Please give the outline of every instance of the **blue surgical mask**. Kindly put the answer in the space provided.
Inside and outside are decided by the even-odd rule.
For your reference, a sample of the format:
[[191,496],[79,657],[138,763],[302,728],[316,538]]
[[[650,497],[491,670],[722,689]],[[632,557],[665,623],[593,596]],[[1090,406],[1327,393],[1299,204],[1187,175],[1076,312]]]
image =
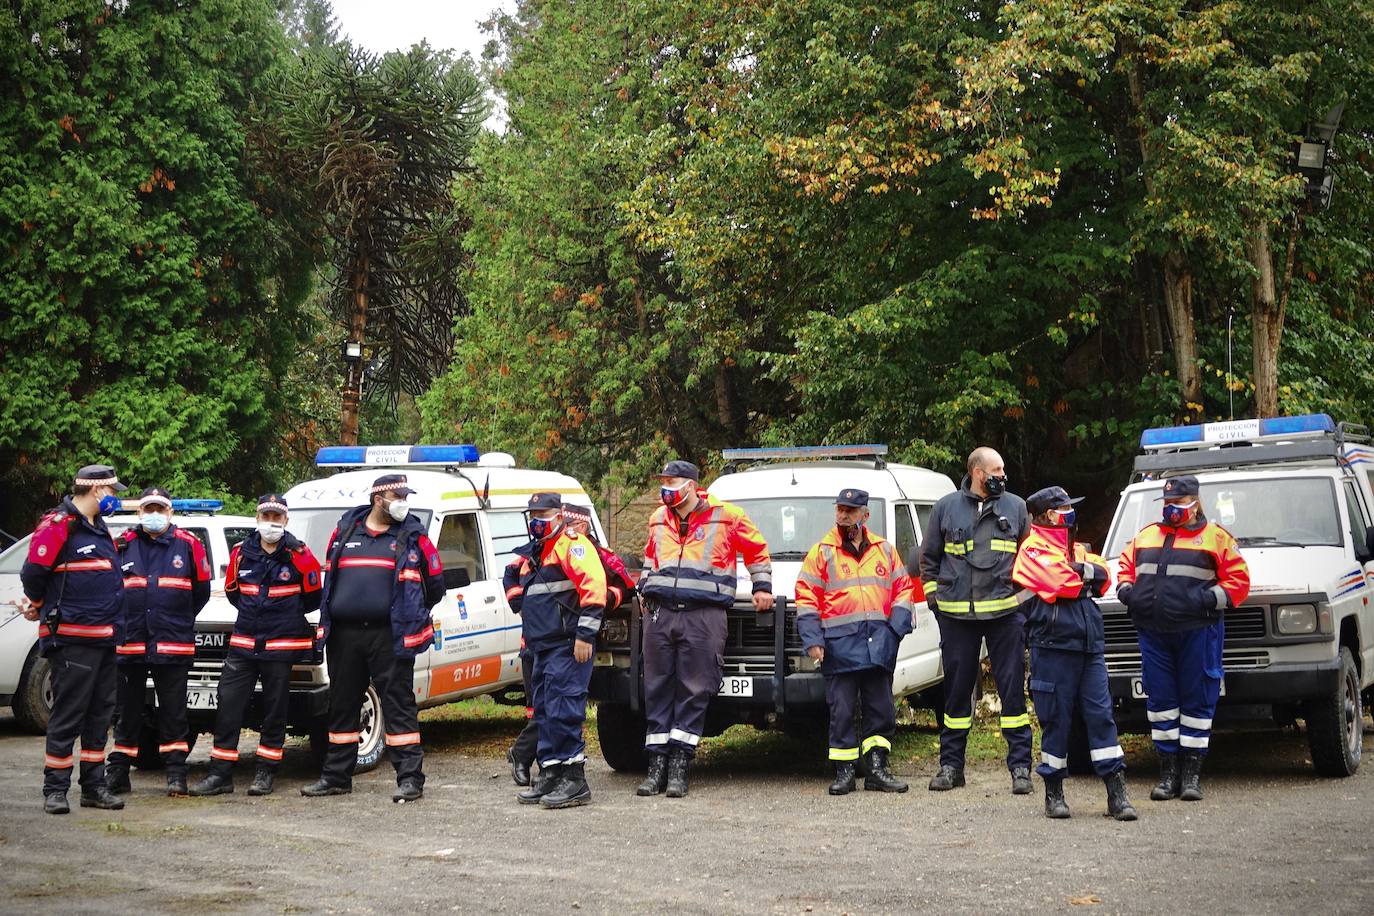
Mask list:
[[1196,501],[1183,504],[1166,504],[1163,508],[1163,520],[1165,524],[1176,527],[1184,523],[1192,509],[1196,505]]
[[140,521],[141,527],[147,532],[151,534],[158,534],[168,529],[170,525],[170,520],[167,515],[157,512],[151,512],[140,517]]
[[122,502],[118,497],[112,494],[107,494],[100,499],[98,506],[98,511],[101,516],[109,516],[114,514],[121,508]]

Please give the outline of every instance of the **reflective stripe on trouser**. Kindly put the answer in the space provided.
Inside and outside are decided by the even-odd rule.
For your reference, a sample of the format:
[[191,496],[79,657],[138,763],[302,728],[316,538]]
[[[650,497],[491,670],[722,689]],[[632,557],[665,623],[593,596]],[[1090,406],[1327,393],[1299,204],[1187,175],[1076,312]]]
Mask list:
[[[116,665],[114,646],[63,645],[53,648],[49,655],[53,694],[53,705],[47,729],[43,793],[66,792],[70,786],[72,770],[79,762],[79,782],[83,789],[103,785],[105,781],[104,752],[115,702]],[[79,737],[81,745],[79,751],[74,747]]]
[[[189,662],[152,665],[128,664],[118,665],[117,707],[119,715],[114,732],[114,749],[108,758],[111,764],[128,765],[133,762],[125,749],[139,748],[145,718],[155,717],[159,739],[159,749],[168,777],[186,778],[188,752],[187,679],[190,666]],[[152,677],[156,702],[156,711],[148,709],[146,683]]]
[[658,608],[645,621],[643,660],[647,732],[646,747],[649,752],[663,754],[676,747],[693,756],[704,728],[707,706],[720,687],[727,618],[724,608],[701,607],[685,610]]
[[[386,735],[409,737],[419,732],[418,708],[414,692],[414,658],[398,658],[393,648],[391,626],[387,625],[363,627],[336,625],[327,638],[326,653],[330,683],[328,731],[338,735],[360,733],[362,704],[370,681],[374,684],[381,703],[381,722],[374,720],[373,725],[382,725]],[[345,743],[329,743],[320,777],[331,785],[350,786],[356,768],[359,742],[351,741]],[[395,769],[397,782],[411,778],[424,783],[422,744],[411,741],[403,744],[388,743],[387,752]]]
[[534,660],[533,652],[522,646],[519,654],[522,668],[522,677],[525,695],[528,703],[526,724],[515,740],[510,750],[510,754],[515,760],[528,766],[534,764],[537,758],[539,716],[533,700],[534,694],[532,679]]
[[981,672],[980,651],[982,642],[986,640],[995,683],[1001,700],[1003,719],[1027,724],[1008,725],[1001,730],[1008,745],[1007,768],[1031,767],[1032,734],[1026,716],[1024,642],[1022,622],[1017,614],[990,620],[956,619],[937,614],[936,619],[940,630],[945,702],[940,741],[940,764],[962,769],[972,715],[972,696]]
[[[870,668],[865,670],[825,676],[826,697],[829,708],[829,743],[831,760],[852,760],[876,746],[890,749],[895,730],[896,711],[892,693],[892,673],[880,668]],[[861,716],[862,727],[856,728],[856,716]],[[863,734],[862,742],[856,737]]]
[[[261,680],[259,744],[278,749],[284,745],[289,710],[291,662],[253,658],[232,653],[226,656],[220,675],[210,772],[227,777],[239,756],[238,749],[242,727],[255,694],[255,685]],[[274,771],[280,762],[260,755],[256,765]]]
[[1098,775],[1105,776],[1125,768],[1124,757],[1118,738],[1103,655],[1041,648],[1032,645],[1030,682],[1031,694],[1041,726],[1041,760],[1036,770],[1043,778],[1062,776],[1067,768],[1071,727],[1077,712],[1084,723],[1093,768]]
[[1220,622],[1205,627],[1181,632],[1167,632],[1144,629],[1138,631],[1142,657],[1142,675],[1147,696],[1146,707],[1153,740],[1158,753],[1173,754],[1182,750],[1204,754],[1208,752],[1213,719],[1221,687],[1224,624]]
[[585,758],[584,726],[589,683],[593,665],[592,658],[581,664],[573,658],[573,644],[569,643],[542,649],[535,653],[532,676],[533,704],[538,711],[538,737],[536,757],[541,767],[582,762]]

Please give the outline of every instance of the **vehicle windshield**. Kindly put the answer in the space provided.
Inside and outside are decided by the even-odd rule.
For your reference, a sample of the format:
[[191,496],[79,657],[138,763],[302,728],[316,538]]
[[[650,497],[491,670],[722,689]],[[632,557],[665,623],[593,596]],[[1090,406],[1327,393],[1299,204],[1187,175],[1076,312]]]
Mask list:
[[0,574],[9,574],[18,575],[27,558],[29,537],[25,536],[0,554]]
[[[1342,529],[1333,482],[1327,477],[1271,478],[1215,482],[1201,481],[1201,500],[1205,516],[1226,528],[1242,546],[1339,546],[1343,544]],[[1159,488],[1131,493],[1122,504],[1106,555],[1115,558],[1140,529],[1161,519],[1162,502],[1157,500],[1163,486]]]
[[[329,538],[343,515],[354,507],[348,507],[303,509],[290,511],[288,518],[288,530],[307,545],[321,564],[325,563]],[[411,514],[420,519],[427,532],[433,515],[431,511],[411,508]]]
[[[760,530],[767,543],[772,559],[783,561],[801,561],[810,548],[835,526],[834,496],[816,497],[799,496],[786,498],[738,499],[730,501],[745,512]],[[884,500],[871,498],[869,504],[871,515],[868,524],[870,530],[886,538]]]

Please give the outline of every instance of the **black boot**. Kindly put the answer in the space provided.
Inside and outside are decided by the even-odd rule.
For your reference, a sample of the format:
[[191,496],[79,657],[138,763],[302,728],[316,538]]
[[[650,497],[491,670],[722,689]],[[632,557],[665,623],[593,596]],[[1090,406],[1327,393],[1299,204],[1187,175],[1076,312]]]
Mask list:
[[669,754],[666,787],[666,796],[670,798],[678,798],[685,797],[688,793],[688,781],[687,774],[691,759],[684,750],[676,749]]
[[188,793],[192,796],[199,797],[213,796],[221,794],[230,794],[234,792],[233,777],[212,772],[190,788]]
[[113,794],[131,794],[131,784],[129,776],[129,766],[125,764],[108,764],[106,768],[106,786]]
[[88,788],[83,787],[79,806],[110,810],[121,810],[125,805],[123,799],[109,791],[105,785],[98,785]]
[[1160,801],[1176,798],[1180,794],[1179,763],[1178,754],[1160,754],[1160,781],[1152,790],[1150,796],[1151,800]]
[[1033,785],[1028,767],[1015,767],[1012,772],[1012,784],[1011,793],[1015,795],[1020,795],[1031,794],[1033,790]]
[[946,791],[966,785],[963,770],[949,765],[942,765],[937,773],[929,782],[928,787],[929,791]]
[[65,792],[55,792],[44,795],[44,809],[46,813],[53,814],[66,814],[70,812],[70,807]]
[[516,786],[529,787],[531,780],[531,762],[522,761],[516,757],[513,748],[507,752],[507,760],[510,765],[511,776]]
[[1119,821],[1133,821],[1137,819],[1137,813],[1131,804],[1127,795],[1124,770],[1119,770],[1103,778],[1107,792],[1108,807],[1107,814]]
[[1181,768],[1182,772],[1180,797],[1186,801],[1196,801],[1204,799],[1200,783],[1200,777],[1203,760],[1203,755],[1193,752],[1186,752],[1182,754]]
[[522,804],[538,804],[543,797],[554,790],[561,778],[562,765],[555,764],[542,767],[530,786],[518,795],[518,801]]
[[879,747],[873,747],[865,756],[865,774],[864,786],[865,790],[872,790],[901,793],[908,791],[908,784],[895,777],[888,768],[889,751],[885,748]]
[[1063,788],[1063,777],[1044,777],[1045,795],[1045,813],[1047,818],[1056,819],[1065,819],[1070,817],[1071,813],[1065,799]]
[[[313,797],[318,797],[351,794],[351,786],[342,786],[329,783],[323,777],[315,782],[302,787],[300,791],[302,796]],[[192,794],[196,794],[193,787]]]
[[413,776],[399,780],[397,789],[392,798],[394,803],[403,803],[417,801],[423,797],[423,790],[421,781]]
[[189,793],[187,785],[187,780],[185,775],[168,775],[166,782],[167,787],[166,792],[169,797],[186,797]]
[[643,797],[657,795],[663,793],[666,787],[667,773],[667,755],[663,754],[649,754],[647,776],[636,789],[636,795]]
[[585,778],[585,763],[580,762],[563,766],[561,777],[556,786],[538,801],[543,808],[555,809],[585,805],[591,801],[591,793]]
[[835,796],[848,794],[854,790],[856,786],[855,762],[851,761],[836,761],[834,765],[835,778],[828,789],[828,793]]
[[264,796],[272,794],[274,787],[274,771],[264,767],[258,767],[255,772],[254,779],[246,793],[250,796]]

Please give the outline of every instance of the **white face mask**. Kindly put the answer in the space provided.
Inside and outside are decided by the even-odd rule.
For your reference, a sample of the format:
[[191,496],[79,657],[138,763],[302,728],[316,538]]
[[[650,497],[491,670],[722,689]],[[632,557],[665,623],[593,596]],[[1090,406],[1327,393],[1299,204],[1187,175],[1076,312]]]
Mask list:
[[274,544],[281,540],[286,530],[284,525],[266,521],[259,521],[256,527],[262,541],[270,544]]
[[403,521],[407,518],[409,511],[409,505],[407,500],[403,499],[399,499],[390,503],[387,508],[390,515],[395,521],[399,522]]
[[150,534],[158,534],[166,530],[170,525],[170,520],[168,516],[164,514],[155,512],[150,512],[141,516],[140,523],[143,529]]

